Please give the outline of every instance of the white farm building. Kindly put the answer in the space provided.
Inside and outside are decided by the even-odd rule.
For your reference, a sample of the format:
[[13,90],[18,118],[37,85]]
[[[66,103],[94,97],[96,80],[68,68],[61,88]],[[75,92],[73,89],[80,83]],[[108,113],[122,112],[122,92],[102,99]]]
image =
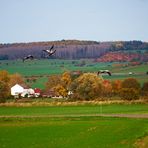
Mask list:
[[17,84],[16,84],[12,87],[11,88],[11,95],[15,97],[16,98],[20,97],[18,96],[25,97],[29,97],[27,98],[32,97],[39,97],[40,93],[40,89],[35,89],[35,90],[31,88],[27,88],[27,86],[23,87],[21,85]]
[[12,87],[11,88],[11,95],[14,96],[18,96],[18,95],[23,93],[24,89],[23,87],[18,84],[17,84]]

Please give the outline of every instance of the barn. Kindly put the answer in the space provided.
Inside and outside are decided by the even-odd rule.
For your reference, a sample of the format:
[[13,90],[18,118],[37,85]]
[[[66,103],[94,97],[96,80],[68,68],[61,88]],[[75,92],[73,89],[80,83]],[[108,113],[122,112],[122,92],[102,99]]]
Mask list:
[[16,84],[12,87],[11,88],[11,95],[15,97],[17,97],[21,94],[23,93],[24,89],[23,87],[18,84]]

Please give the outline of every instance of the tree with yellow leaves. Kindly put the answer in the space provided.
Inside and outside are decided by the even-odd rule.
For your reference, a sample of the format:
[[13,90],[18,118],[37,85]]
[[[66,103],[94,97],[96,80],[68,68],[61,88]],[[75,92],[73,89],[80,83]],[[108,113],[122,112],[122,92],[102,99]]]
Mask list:
[[71,76],[69,72],[65,72],[65,74],[64,72],[61,78],[62,83],[61,81],[62,85],[66,91],[68,95],[69,88],[71,84],[72,81]]
[[10,74],[10,79],[9,86],[11,87],[15,85],[15,84],[19,84],[20,85],[25,83],[24,80],[24,79],[20,74],[16,73],[11,75]]
[[61,75],[58,75],[50,76],[47,83],[46,84],[46,90],[49,89],[54,89],[55,93],[57,93],[57,94],[62,96],[65,97],[68,95],[69,88],[71,83],[71,76],[69,72],[66,72]]
[[10,78],[8,72],[4,70],[0,71],[0,102],[5,102],[8,97],[9,95],[10,97],[10,93],[9,82]]
[[81,75],[81,76],[74,80],[71,86],[71,88],[74,94],[74,96],[76,96],[79,98],[77,99],[88,100],[92,100],[97,98],[101,95],[102,89],[102,85],[103,79],[100,77],[96,75],[98,74],[89,73],[85,73]]
[[61,85],[59,84],[55,86],[54,89],[56,93],[58,96],[62,96],[63,98],[67,96],[67,90]]

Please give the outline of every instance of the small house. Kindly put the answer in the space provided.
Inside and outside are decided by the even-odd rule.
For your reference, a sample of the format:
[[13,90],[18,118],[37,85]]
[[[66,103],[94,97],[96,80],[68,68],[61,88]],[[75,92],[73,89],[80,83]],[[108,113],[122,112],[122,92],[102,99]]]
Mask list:
[[23,93],[24,89],[23,87],[18,84],[17,84],[12,87],[11,88],[11,95],[17,98],[17,97]]

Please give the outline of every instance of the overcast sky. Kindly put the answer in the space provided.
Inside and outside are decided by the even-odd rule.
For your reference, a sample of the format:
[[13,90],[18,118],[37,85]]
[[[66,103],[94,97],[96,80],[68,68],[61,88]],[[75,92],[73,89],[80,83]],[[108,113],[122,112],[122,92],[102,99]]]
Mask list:
[[67,39],[89,40],[102,41],[137,40],[148,41],[148,0],[0,0],[0,43],[28,42],[41,41],[49,41]]

